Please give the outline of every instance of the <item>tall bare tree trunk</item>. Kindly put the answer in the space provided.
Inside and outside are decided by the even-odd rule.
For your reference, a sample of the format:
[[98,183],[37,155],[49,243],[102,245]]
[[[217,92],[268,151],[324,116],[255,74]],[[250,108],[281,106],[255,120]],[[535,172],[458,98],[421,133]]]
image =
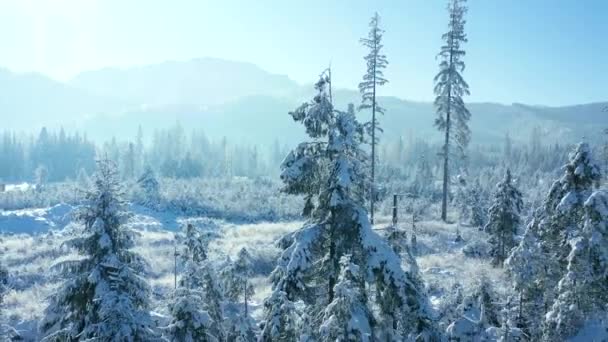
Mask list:
[[[448,84],[448,96],[446,110],[446,126],[444,152],[444,164],[443,185],[442,208],[441,218],[445,222],[447,222],[447,206],[448,192],[449,170],[449,145],[451,122],[451,79]],[[453,66],[453,51],[450,47],[450,59],[449,64],[451,69]],[[450,46],[453,46],[453,42],[450,40]]]

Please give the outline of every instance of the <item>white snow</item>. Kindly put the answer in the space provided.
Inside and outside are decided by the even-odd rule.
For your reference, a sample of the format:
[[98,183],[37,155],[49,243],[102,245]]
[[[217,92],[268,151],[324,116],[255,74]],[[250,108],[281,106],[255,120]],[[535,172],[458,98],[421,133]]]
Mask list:
[[18,191],[22,192],[35,188],[35,186],[29,183],[25,182],[21,183],[13,184],[6,184],[5,191],[8,192]]
[[50,229],[62,229],[70,222],[71,218],[72,206],[65,204],[59,204],[49,208],[29,209],[6,211],[0,211],[0,233],[32,233],[45,232]]

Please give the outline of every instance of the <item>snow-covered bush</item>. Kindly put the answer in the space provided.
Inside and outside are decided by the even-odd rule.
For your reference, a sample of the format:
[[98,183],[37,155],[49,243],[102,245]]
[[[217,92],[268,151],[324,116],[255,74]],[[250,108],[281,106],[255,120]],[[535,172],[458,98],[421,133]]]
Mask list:
[[465,256],[473,258],[480,258],[485,259],[491,257],[491,245],[487,241],[479,240],[478,239],[469,242],[462,248],[462,252]]

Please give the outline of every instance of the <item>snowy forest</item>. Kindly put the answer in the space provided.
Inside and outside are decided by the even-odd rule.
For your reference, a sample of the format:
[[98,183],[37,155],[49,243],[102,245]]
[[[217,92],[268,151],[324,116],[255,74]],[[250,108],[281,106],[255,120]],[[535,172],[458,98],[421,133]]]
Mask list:
[[[0,162],[0,341],[207,341],[211,342],[482,341],[608,341],[608,102],[558,107],[496,104],[468,101],[475,88],[466,78],[475,65],[467,61],[468,21],[476,11],[466,0],[446,0],[440,13],[442,34],[434,38],[434,73],[424,76],[432,81],[433,103],[411,102],[384,95],[390,80],[388,67],[405,61],[387,54],[385,37],[391,30],[379,12],[367,13],[368,21],[359,23],[363,36],[348,44],[359,45],[365,55],[352,57],[359,64],[358,83],[338,88],[340,64],[332,61],[308,77],[310,83],[288,93],[259,95],[228,79],[227,91],[243,95],[237,100],[190,102],[127,107],[127,98],[137,93],[136,78],[150,69],[137,69],[120,81],[117,70],[104,75],[88,75],[60,88],[62,92],[82,85],[73,97],[56,94],[49,104],[40,99],[38,118],[14,109],[37,106],[33,90],[7,112],[7,100],[0,99]],[[99,110],[101,114],[81,125],[53,113],[53,102],[76,101],[90,114]],[[96,95],[119,94],[94,111],[84,89]],[[186,73],[215,69],[227,74],[217,60],[197,60],[212,66],[188,67]],[[15,96],[20,86],[6,80],[8,71],[0,70],[0,86]],[[283,78],[269,77],[268,83],[287,93]],[[36,122],[31,130],[17,124],[21,120]],[[228,63],[228,69],[249,68]],[[146,93],[149,101],[162,95]],[[81,110],[66,105],[61,111]],[[49,85],[37,87],[51,93]]]

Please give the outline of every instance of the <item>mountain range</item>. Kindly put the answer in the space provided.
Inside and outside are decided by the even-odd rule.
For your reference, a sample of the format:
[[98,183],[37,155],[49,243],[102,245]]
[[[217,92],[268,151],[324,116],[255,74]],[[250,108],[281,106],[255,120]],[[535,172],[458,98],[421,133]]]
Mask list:
[[[145,133],[177,123],[188,129],[201,128],[212,138],[226,137],[243,142],[269,144],[276,140],[290,144],[302,138],[302,131],[287,114],[313,94],[312,86],[299,84],[286,76],[269,73],[253,64],[212,58],[200,58],[187,61],[171,61],[150,65],[126,68],[107,68],[84,72],[65,82],[59,82],[41,74],[29,73],[14,73],[0,68],[0,107],[1,127],[6,130],[35,131],[44,126],[55,128],[60,126],[83,130],[94,139],[133,138],[140,124]],[[608,102],[561,107],[535,106],[515,103],[509,105],[489,103],[467,103],[472,115],[470,125],[473,133],[472,142],[481,144],[500,142],[507,132],[514,140],[528,141],[534,128],[538,127],[544,142],[572,142],[585,137],[592,139],[600,137],[603,128],[608,126]],[[379,101],[386,109],[386,114],[380,118],[385,137],[390,140],[402,136],[437,141],[442,137],[433,127],[435,115],[433,103],[415,102],[393,97],[380,97]],[[345,108],[348,102],[357,103],[360,97],[355,90],[336,89],[334,98],[337,107]],[[360,112],[361,119],[367,120],[368,113]]]

